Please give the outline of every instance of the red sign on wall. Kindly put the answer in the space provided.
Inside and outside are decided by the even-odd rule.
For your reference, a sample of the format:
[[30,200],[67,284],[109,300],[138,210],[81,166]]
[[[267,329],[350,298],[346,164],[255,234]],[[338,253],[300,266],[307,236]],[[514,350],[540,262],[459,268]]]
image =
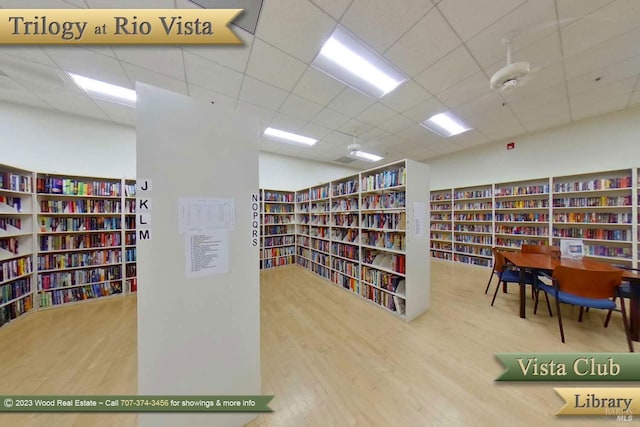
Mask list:
[[512,141],[507,144],[507,150],[511,150],[515,148],[515,143],[516,142]]

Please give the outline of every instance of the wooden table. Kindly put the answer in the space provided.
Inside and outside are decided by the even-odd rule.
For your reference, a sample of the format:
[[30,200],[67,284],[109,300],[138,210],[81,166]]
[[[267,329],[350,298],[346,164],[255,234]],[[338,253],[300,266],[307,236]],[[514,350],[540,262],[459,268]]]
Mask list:
[[582,259],[578,260],[563,258],[557,259],[548,255],[516,252],[500,251],[507,261],[520,269],[520,317],[525,319],[526,315],[525,270],[540,271],[548,273],[552,273],[556,267],[560,266],[603,271],[623,271],[623,280],[629,281],[631,289],[630,308],[630,328],[631,338],[635,341],[640,341],[640,272],[620,269],[609,264],[588,259]]

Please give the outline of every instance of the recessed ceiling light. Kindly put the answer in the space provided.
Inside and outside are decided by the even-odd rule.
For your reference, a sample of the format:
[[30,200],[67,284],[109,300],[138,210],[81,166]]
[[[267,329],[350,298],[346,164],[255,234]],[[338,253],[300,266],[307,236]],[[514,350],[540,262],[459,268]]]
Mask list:
[[374,50],[368,47],[347,31],[338,27],[325,43],[311,65],[315,68],[351,87],[372,97],[379,98],[392,91],[409,78],[388,62]]
[[269,127],[267,127],[264,132],[264,135],[269,136],[283,140],[286,142],[292,142],[305,145],[310,146],[314,145],[318,140],[311,138]]
[[135,107],[136,101],[136,91],[130,89],[108,83],[71,73],[67,73],[78,86],[87,92],[88,95],[99,99],[122,104],[131,107]]
[[431,131],[443,137],[448,137],[460,134],[472,129],[448,112],[437,114],[422,122],[420,124]]
[[374,162],[381,161],[384,157],[370,153],[357,150],[359,151],[354,151],[350,152],[351,155],[367,161]]

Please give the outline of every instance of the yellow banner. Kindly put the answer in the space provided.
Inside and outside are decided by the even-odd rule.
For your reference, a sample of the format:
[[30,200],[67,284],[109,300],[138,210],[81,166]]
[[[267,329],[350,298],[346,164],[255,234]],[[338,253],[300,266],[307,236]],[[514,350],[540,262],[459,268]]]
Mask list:
[[0,44],[232,44],[242,44],[241,40],[234,34],[228,26],[231,21],[242,12],[242,9],[0,9]]
[[640,388],[630,388],[620,387],[616,388],[592,387],[580,387],[576,388],[553,388],[564,400],[565,404],[556,415],[587,415],[610,416],[624,416],[628,417],[634,414],[640,414]]

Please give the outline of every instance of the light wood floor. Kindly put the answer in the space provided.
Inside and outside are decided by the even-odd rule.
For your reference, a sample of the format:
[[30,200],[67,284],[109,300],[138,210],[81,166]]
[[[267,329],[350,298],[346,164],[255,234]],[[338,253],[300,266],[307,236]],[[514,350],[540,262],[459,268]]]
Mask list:
[[[276,412],[260,416],[248,426],[477,426],[602,425],[616,420],[558,417],[553,416],[563,404],[552,388],[585,384],[554,383],[522,384],[493,382],[502,370],[493,354],[500,352],[626,352],[624,336],[619,316],[615,316],[609,329],[602,328],[603,312],[590,312],[583,323],[577,323],[577,309],[565,309],[567,344],[560,343],[556,320],[542,310],[534,316],[529,303],[527,320],[518,318],[517,287],[513,286],[508,294],[499,294],[495,307],[490,307],[491,296],[483,294],[489,270],[434,260],[432,264],[432,308],[427,314],[408,324],[295,266],[261,273],[263,393],[276,395],[271,405]],[[0,330],[0,394],[136,394],[136,323],[135,296],[39,312]],[[136,415],[86,414],[0,414],[0,426],[136,426]]]

